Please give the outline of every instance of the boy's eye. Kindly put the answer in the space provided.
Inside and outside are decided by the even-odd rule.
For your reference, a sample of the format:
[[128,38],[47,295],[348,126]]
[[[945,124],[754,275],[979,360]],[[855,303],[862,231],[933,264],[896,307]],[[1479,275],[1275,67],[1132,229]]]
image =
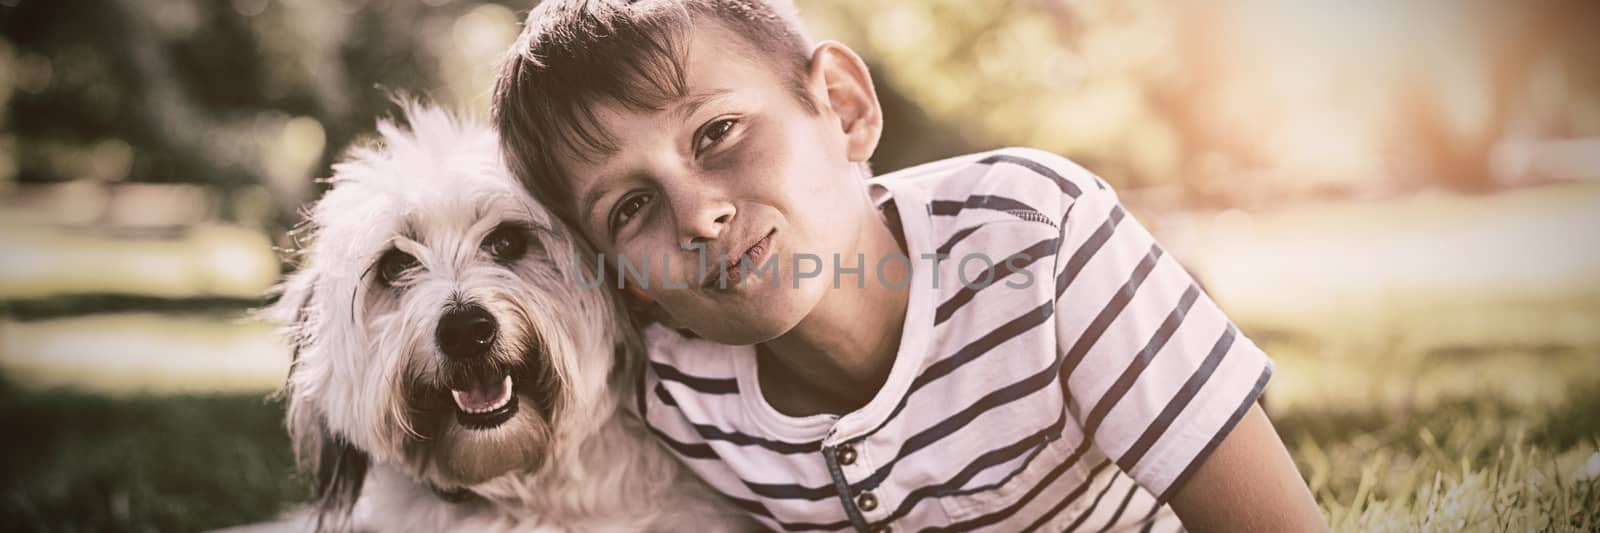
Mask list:
[[695,145],[695,153],[698,154],[720,142],[729,133],[736,123],[735,119],[720,119],[709,123],[703,127]]
[[386,286],[391,286],[411,270],[419,265],[417,260],[411,255],[396,249],[390,249],[380,259],[377,266],[377,271],[380,283]]
[[638,194],[625,198],[619,202],[614,210],[611,219],[610,228],[613,234],[624,225],[628,223],[644,206],[652,197],[648,194]]

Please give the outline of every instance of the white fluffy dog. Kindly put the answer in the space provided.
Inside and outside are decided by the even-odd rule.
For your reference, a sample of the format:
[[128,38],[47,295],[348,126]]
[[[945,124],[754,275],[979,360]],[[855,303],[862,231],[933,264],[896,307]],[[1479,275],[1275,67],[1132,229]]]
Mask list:
[[504,168],[493,131],[436,109],[402,102],[410,127],[380,121],[381,144],[354,150],[334,168],[333,187],[310,212],[300,264],[267,314],[282,325],[297,353],[285,391],[288,425],[300,464],[317,477],[318,507],[300,520],[315,520],[317,528],[432,531],[455,530],[742,530],[751,524],[656,444],[643,425],[623,410],[632,400],[640,350],[613,291],[579,284],[578,263],[593,268],[593,254],[528,195]]

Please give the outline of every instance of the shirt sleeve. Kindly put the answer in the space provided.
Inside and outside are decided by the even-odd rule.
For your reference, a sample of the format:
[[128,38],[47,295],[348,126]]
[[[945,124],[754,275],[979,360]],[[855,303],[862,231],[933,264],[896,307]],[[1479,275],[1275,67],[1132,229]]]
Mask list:
[[1055,323],[1067,408],[1094,446],[1163,503],[1210,454],[1261,393],[1274,368],[1273,361],[1238,330],[1192,278],[1120,204],[1114,191],[1092,175],[1063,159],[1056,167],[1078,185],[1065,206],[1055,267]]

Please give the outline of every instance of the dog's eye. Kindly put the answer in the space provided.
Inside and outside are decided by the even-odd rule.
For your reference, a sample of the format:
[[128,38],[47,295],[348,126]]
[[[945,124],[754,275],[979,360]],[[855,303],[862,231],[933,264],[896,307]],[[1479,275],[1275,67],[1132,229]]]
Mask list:
[[499,261],[513,261],[522,257],[527,251],[527,234],[519,228],[511,226],[500,226],[490,233],[481,244],[481,248]]
[[416,258],[397,249],[391,249],[380,258],[378,265],[378,274],[380,282],[386,285],[392,285],[409,271],[419,265]]

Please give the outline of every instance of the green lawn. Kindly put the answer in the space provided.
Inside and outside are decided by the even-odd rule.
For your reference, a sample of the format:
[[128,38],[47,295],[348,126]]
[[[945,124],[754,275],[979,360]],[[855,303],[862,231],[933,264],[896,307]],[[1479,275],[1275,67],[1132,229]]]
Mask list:
[[1593,531],[1600,527],[1600,402],[1600,383],[1591,383],[1581,394],[1550,410],[1530,412],[1489,396],[1443,399],[1428,408],[1401,415],[1384,410],[1331,408],[1299,410],[1275,417],[1278,428],[1336,531],[1507,531],[1548,530]]
[[0,456],[0,479],[5,483],[0,503],[0,522],[10,531],[192,531],[267,519],[290,502],[304,499],[310,491],[292,475],[292,457],[282,423],[282,406],[255,395],[212,395],[112,398],[75,392],[22,390],[10,383],[0,383],[0,427],[8,428]]

